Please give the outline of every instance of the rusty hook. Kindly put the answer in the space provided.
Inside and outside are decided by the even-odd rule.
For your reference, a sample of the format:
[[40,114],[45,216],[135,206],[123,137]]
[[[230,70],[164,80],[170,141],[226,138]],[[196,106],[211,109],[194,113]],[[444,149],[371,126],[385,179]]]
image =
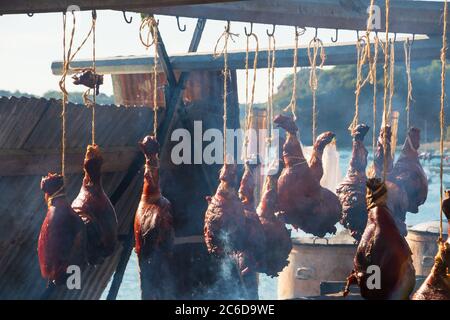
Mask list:
[[252,35],[253,33],[253,23],[251,23],[250,26],[250,31],[248,34],[247,29],[245,26],[244,29],[245,35],[248,37]]
[[274,23],[273,26],[272,31],[270,34],[267,28],[266,32],[269,37],[273,37],[275,32],[276,25]]
[[334,40],[332,36],[331,38],[331,40],[334,44],[335,43],[338,41],[338,29],[336,29],[336,34]]
[[184,28],[181,28],[179,18],[179,16],[176,16],[177,24],[178,28],[180,32],[185,32],[186,30],[186,24],[182,27]]
[[131,24],[133,19],[131,16],[129,19],[129,21],[126,15],[126,13],[127,12],[123,11],[123,15],[124,19],[127,24]]

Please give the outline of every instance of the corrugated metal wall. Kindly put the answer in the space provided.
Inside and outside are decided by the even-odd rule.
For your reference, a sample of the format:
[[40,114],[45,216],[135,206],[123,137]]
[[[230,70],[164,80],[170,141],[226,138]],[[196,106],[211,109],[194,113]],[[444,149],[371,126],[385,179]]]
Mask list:
[[[47,285],[40,275],[37,254],[37,241],[41,225],[46,213],[46,205],[43,198],[43,194],[39,187],[41,176],[0,177],[0,299],[40,299]],[[3,150],[60,149],[61,129],[61,106],[60,101],[30,98],[13,98],[0,98],[0,154]],[[104,148],[109,147],[136,146],[137,141],[150,131],[152,124],[152,109],[139,107],[131,108],[111,106],[97,106],[97,144]],[[112,257],[96,268],[90,267],[83,271],[82,280],[82,289],[70,291],[63,289],[59,289],[52,293],[49,298],[99,299],[115,269],[122,248],[120,244]],[[67,110],[67,148],[84,148],[90,141],[90,118],[91,111],[80,105],[69,104]],[[139,174],[130,185],[116,206],[121,234],[127,233],[141,193],[142,179]],[[106,193],[110,196],[125,175],[125,171],[103,174],[103,182]],[[82,173],[67,175],[67,195],[70,202],[78,194],[82,180]]]

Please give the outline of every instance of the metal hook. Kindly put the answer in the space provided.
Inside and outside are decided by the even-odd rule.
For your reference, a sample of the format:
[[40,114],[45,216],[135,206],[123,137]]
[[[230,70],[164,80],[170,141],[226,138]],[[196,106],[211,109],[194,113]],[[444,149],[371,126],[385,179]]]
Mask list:
[[357,36],[357,40],[359,43],[360,39],[359,34],[359,30],[356,30]]
[[411,47],[414,43],[415,39],[415,34],[413,34],[412,40],[411,43]]
[[334,44],[335,43],[338,41],[338,29],[336,29],[336,33],[335,38],[334,40],[332,36],[331,38],[331,40]]
[[272,31],[270,34],[267,28],[266,32],[269,37],[273,37],[275,32],[276,25],[274,23],[273,26]]
[[248,34],[247,29],[246,27],[244,27],[245,35],[248,37],[253,34],[253,23],[251,23],[250,26],[250,31]]
[[185,24],[182,29],[180,26],[179,16],[176,16],[177,24],[178,28],[180,32],[185,32],[186,30],[186,24]]
[[128,20],[126,14],[125,10],[124,12],[123,10],[123,15],[124,19],[127,24],[131,24],[133,19],[133,17],[129,17],[131,18]]
[[28,18],[29,17],[33,17],[34,15],[34,13],[27,13]]
[[314,39],[316,41],[318,38],[318,29],[316,26],[315,30],[315,34]]
[[97,18],[97,12],[94,8],[94,10],[92,10],[92,17],[95,21]]
[[397,33],[394,33],[394,41],[393,39],[394,43],[395,43],[397,39]]

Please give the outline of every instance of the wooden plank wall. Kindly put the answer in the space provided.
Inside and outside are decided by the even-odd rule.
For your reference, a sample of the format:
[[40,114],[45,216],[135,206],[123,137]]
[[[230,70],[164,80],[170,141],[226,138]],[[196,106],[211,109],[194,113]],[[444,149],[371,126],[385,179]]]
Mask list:
[[[43,194],[39,187],[41,175],[0,176],[0,299],[40,299],[45,291],[46,284],[40,275],[37,254],[37,241],[41,225],[46,213],[46,205],[43,198]],[[0,154],[5,150],[23,152],[36,149],[53,151],[60,148],[61,130],[60,120],[61,108],[60,101],[30,98],[4,98],[0,99]],[[134,148],[138,140],[151,130],[152,122],[152,114],[150,109],[141,107],[131,108],[112,106],[97,106],[97,143],[103,148]],[[54,291],[48,298],[99,299],[115,269],[122,248],[119,243],[113,256],[95,269],[91,267],[84,270],[82,276],[82,289],[69,291],[63,289]],[[69,104],[67,111],[67,140],[69,149],[84,149],[90,138],[90,111],[80,105]],[[116,206],[119,222],[119,234],[127,234],[130,220],[136,209],[142,186],[142,178],[138,176],[129,186],[126,192]],[[127,167],[122,170],[103,174],[103,182],[106,194],[111,195],[125,174]],[[78,193],[82,182],[82,175],[80,171],[68,175],[66,188],[69,201],[73,200]],[[71,164],[82,167],[82,157],[77,164]],[[59,166],[48,170],[60,170]]]

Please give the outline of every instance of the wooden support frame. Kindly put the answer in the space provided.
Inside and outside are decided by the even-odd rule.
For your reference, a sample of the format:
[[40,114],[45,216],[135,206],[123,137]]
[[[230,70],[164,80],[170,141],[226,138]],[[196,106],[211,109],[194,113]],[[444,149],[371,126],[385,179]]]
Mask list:
[[[105,58],[97,60],[97,72],[104,74],[126,74],[147,73],[151,72],[153,65],[153,61],[147,57],[136,56],[132,57]],[[173,55],[169,58],[173,69],[181,71],[206,70],[221,70],[223,67],[223,57],[214,57],[212,53],[187,53],[189,54]],[[324,65],[350,65],[356,63],[356,51],[354,42],[344,42],[346,43],[329,44],[325,46],[327,58]],[[416,37],[412,50],[412,57],[413,61],[424,60],[432,60],[439,59],[442,42],[441,38],[437,37],[427,38],[428,37]],[[293,62],[294,48],[278,48],[276,54],[276,68],[288,67],[292,67]],[[228,55],[228,63],[230,69],[245,69],[245,51],[231,51]],[[298,66],[308,67],[310,65],[307,53],[307,45],[301,45],[298,50]],[[396,53],[395,55],[396,61],[404,61],[404,39],[398,38],[395,47]],[[258,54],[258,68],[267,68],[267,50],[260,50]],[[73,67],[85,67],[91,65],[91,60],[77,60],[70,65]],[[62,66],[61,62],[54,62],[52,65],[52,70],[54,74],[60,74],[62,70]],[[254,51],[249,52],[249,58],[252,62],[254,55]],[[309,41],[309,39],[301,38],[300,40],[303,44]],[[379,58],[381,62],[383,58],[381,54]]]
[[[236,3],[223,3],[153,8],[146,12],[157,14],[201,18],[229,21],[234,21],[306,27],[357,30],[366,30],[368,16],[367,11],[370,1],[356,0],[349,1],[335,0],[252,0]],[[443,11],[443,2],[435,1],[423,1],[397,0],[390,3],[390,32],[397,33],[409,33],[435,35],[442,34],[441,18]],[[380,25],[377,31],[385,32],[385,0],[376,0],[375,4],[380,10]]]
[[[173,76],[173,80],[169,81],[169,103],[166,107],[163,121],[158,131],[158,136],[161,142],[162,140],[161,149],[166,142],[169,131],[174,122],[174,114],[177,107],[182,104],[181,98],[187,76],[182,74],[178,82],[176,81],[170,61],[169,57],[166,52],[162,38],[158,30],[158,53],[162,59],[161,63],[165,66],[164,68],[167,78]],[[132,222],[130,229],[123,242],[123,250],[107,296],[107,300],[115,300],[117,296],[134,244],[134,239],[133,224]],[[114,194],[112,195],[111,200],[114,205],[116,199],[120,199],[121,195],[126,189],[129,184],[140,171],[144,163],[145,158],[140,152],[135,158],[126,175]],[[205,19],[199,19],[188,51],[196,51],[198,47],[205,24]]]
[[141,9],[149,8],[157,6],[166,6],[183,5],[200,4],[233,1],[243,1],[241,0],[150,0],[129,0],[125,1],[119,0],[79,0],[75,1],[71,0],[60,0],[56,1],[52,0],[16,0],[12,1],[0,1],[0,15],[5,14],[20,14],[52,12],[66,12],[70,6],[76,5],[82,10],[104,10],[108,9],[126,11],[131,11]]

